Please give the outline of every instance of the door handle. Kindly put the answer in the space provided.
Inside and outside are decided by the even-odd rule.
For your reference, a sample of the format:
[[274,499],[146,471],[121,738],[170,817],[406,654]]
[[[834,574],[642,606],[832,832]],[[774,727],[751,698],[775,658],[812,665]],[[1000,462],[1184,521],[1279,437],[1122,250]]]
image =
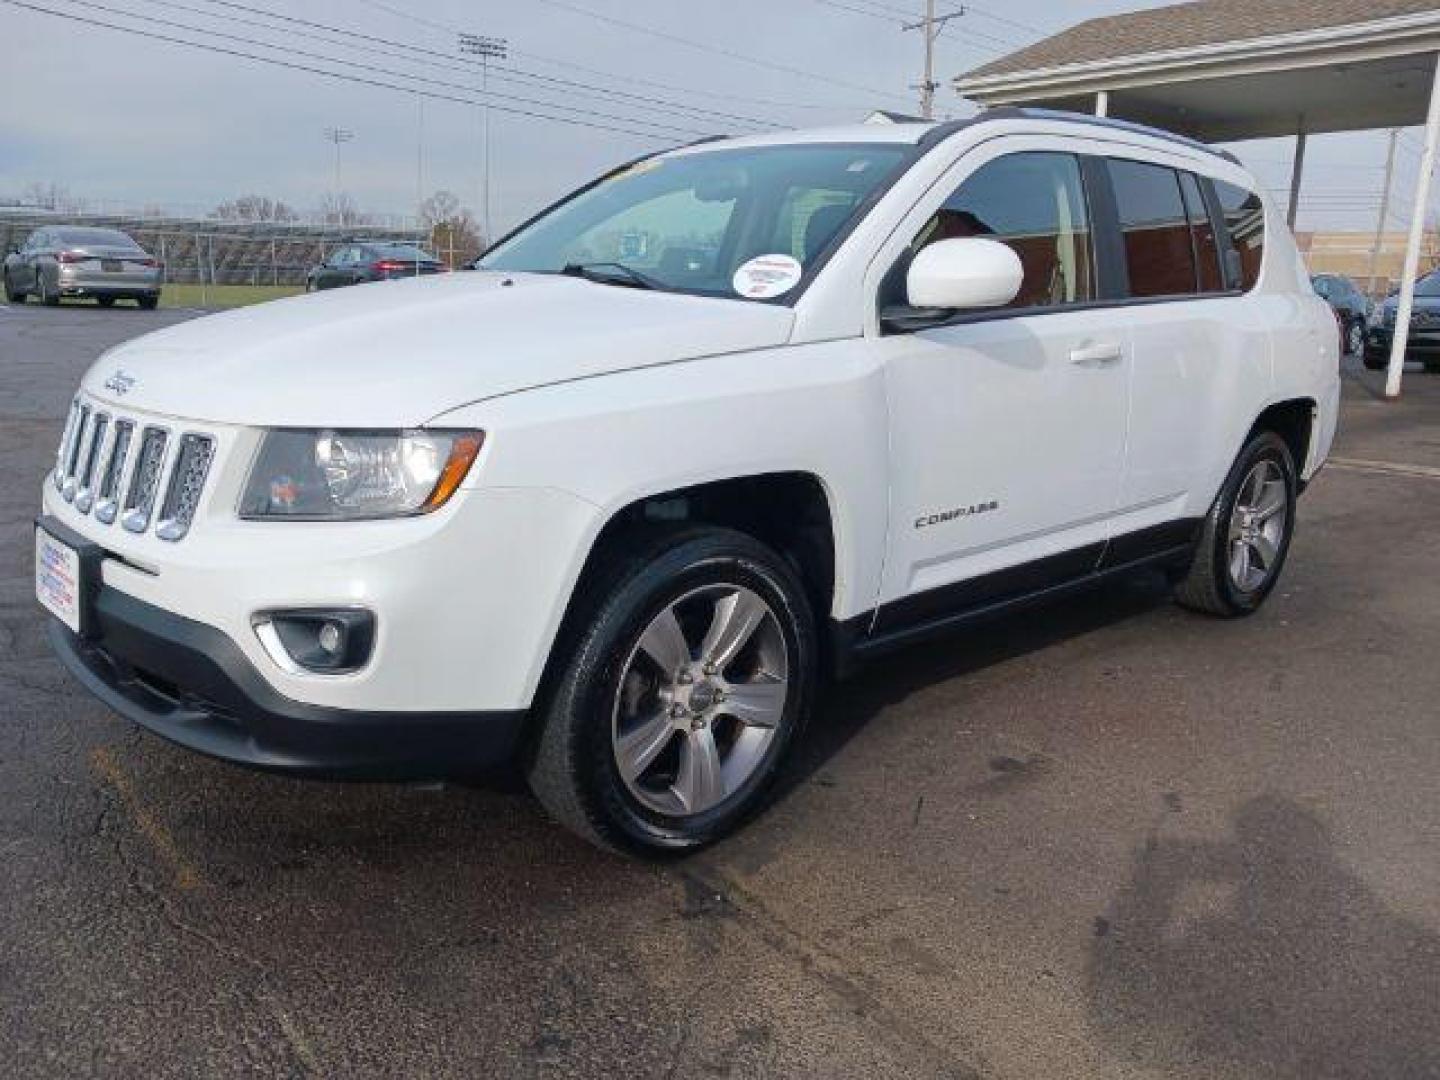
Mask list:
[[1101,343],[1079,347],[1072,350],[1069,355],[1070,363],[1081,366],[1107,366],[1122,360],[1122,350],[1120,345],[1112,343]]

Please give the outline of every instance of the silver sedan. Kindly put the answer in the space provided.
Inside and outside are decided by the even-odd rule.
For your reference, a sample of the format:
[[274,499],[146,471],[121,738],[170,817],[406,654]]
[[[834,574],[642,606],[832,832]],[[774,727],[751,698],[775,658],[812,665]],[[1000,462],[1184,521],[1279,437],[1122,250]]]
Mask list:
[[52,307],[64,297],[91,298],[108,307],[118,299],[131,299],[147,310],[157,307],[161,288],[161,267],[135,240],[120,230],[71,226],[50,226],[35,230],[21,247],[7,254],[3,268],[3,289],[9,303],[23,303],[28,295]]

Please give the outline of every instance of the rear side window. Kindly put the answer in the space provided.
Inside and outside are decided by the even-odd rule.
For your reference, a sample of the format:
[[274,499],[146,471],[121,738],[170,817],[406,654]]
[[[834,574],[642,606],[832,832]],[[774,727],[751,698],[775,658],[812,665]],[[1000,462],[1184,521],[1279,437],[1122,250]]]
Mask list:
[[1217,180],[1214,185],[1224,218],[1235,258],[1231,267],[1231,286],[1243,288],[1248,291],[1258,283],[1263,257],[1265,238],[1265,225],[1263,205],[1258,195],[1243,188]]
[[964,181],[922,229],[912,244],[911,254],[938,240],[983,236],[1001,241],[1017,252],[1024,270],[1022,288],[1010,308],[1040,308],[1091,301],[1095,295],[1093,241],[1079,164],[1072,154],[1024,151],[986,163]]
[[1183,199],[1179,177],[1174,169],[1133,161],[1109,160],[1109,166],[1124,243],[1131,297],[1156,297],[1192,294],[1197,291],[1197,278],[1190,220]]
[[1204,294],[1224,291],[1221,261],[1217,236],[1197,180],[1193,174],[1181,172],[1180,177],[1182,192],[1190,225],[1192,243],[1196,264],[1199,290]]

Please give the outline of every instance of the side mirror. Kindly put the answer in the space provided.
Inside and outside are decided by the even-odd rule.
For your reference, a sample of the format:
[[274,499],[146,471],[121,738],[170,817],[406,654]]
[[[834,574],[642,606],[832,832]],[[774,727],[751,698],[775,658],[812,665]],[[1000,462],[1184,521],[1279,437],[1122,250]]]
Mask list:
[[913,308],[955,310],[997,308],[1011,303],[1020,292],[1024,276],[1023,265],[1014,250],[1005,244],[987,238],[962,238],[938,241],[922,249],[913,259],[907,273],[907,302]]

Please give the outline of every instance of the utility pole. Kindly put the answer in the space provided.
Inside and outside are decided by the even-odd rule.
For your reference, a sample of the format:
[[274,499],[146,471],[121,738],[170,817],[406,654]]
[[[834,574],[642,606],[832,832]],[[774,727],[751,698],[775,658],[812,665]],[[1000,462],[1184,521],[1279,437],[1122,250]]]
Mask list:
[[1371,253],[1367,293],[1373,299],[1376,295],[1376,287],[1378,272],[1378,262],[1389,210],[1389,204],[1397,144],[1401,129],[1396,128],[1389,131],[1389,138],[1384,180],[1375,234]]
[[937,38],[949,21],[962,17],[966,13],[963,6],[952,12],[939,16],[935,14],[935,0],[926,0],[924,19],[920,22],[903,25],[905,31],[922,30],[924,38],[924,67],[923,82],[919,85],[921,114],[924,119],[933,119],[934,109],[934,94],[937,87],[934,77],[934,46]]
[[341,191],[341,165],[340,148],[342,143],[350,141],[355,137],[352,131],[336,127],[328,127],[323,130],[323,134],[326,140],[334,143],[334,192],[337,202],[337,207]]
[[481,211],[483,232],[482,244],[488,244],[491,236],[490,191],[489,107],[488,102],[488,62],[493,59],[506,59],[508,55],[508,39],[465,33],[459,33],[458,38],[459,51],[464,55],[479,56],[481,73],[482,172]]

